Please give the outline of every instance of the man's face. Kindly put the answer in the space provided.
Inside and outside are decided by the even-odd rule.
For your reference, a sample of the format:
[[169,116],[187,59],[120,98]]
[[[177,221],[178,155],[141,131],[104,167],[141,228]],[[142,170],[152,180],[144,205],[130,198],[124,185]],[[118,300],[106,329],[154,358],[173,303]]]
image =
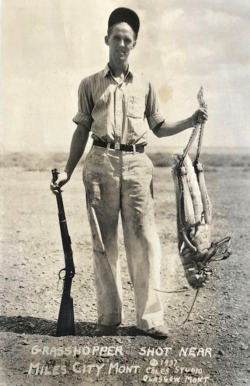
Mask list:
[[122,22],[113,26],[110,35],[105,37],[105,43],[109,46],[110,54],[110,58],[112,62],[117,63],[125,62],[129,56],[130,52],[136,45],[135,36],[133,29],[126,23]]

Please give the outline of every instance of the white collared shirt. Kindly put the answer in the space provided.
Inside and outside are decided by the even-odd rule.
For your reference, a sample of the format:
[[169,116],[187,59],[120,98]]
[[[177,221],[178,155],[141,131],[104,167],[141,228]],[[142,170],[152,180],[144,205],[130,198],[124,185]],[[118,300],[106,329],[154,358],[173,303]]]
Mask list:
[[128,70],[122,82],[117,82],[113,76],[108,64],[104,70],[83,79],[79,86],[78,97],[78,112],[73,119],[74,123],[83,125],[92,132],[92,137],[106,142],[117,142],[125,144],[147,144],[147,134],[150,129],[154,129],[158,124],[163,122],[164,119],[158,110],[158,105],[156,95],[151,83],[146,80],[143,74]]

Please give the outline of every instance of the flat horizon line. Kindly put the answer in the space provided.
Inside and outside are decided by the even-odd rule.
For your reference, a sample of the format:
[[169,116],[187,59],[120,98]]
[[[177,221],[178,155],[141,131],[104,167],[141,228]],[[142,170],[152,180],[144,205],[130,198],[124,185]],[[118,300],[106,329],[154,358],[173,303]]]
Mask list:
[[[2,147],[0,151],[2,155],[5,154],[15,153],[32,154],[42,154],[59,152],[62,153],[68,153],[70,148],[63,146],[52,146],[48,148],[38,149],[33,150],[22,148],[16,149],[6,148]],[[228,152],[232,154],[235,153],[250,153],[250,146],[202,146],[202,153],[209,152],[209,153],[214,152],[218,153],[219,152],[224,152],[222,153]],[[168,151],[171,153],[177,152],[181,152],[185,149],[181,146],[169,145],[152,145],[150,144],[146,146],[146,152],[157,152],[155,151],[162,152]],[[91,146],[87,146],[86,151],[88,152]],[[192,148],[191,151],[192,154]]]

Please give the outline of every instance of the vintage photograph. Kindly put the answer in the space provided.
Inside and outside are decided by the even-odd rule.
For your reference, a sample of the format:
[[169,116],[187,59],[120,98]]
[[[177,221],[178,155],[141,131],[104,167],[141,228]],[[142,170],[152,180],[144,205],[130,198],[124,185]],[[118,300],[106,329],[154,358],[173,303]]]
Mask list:
[[248,255],[250,228],[248,220],[250,157],[249,111],[250,54],[248,33],[250,6],[245,0],[235,1],[133,0],[44,0],[2,0],[1,5],[1,59],[2,84],[0,186],[1,221],[0,225],[1,295],[0,333],[1,341],[0,386],[37,385],[114,385],[118,386],[159,385],[241,386],[250,385],[249,287],[250,265]]

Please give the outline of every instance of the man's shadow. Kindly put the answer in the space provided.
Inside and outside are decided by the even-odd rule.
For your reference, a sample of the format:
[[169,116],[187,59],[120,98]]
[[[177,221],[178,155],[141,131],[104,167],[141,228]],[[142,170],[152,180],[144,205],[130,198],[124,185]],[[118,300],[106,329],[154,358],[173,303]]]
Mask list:
[[[56,332],[57,322],[40,318],[33,317],[29,316],[25,317],[21,316],[0,316],[0,331],[5,332],[10,332],[20,334],[43,335],[52,336],[56,336]],[[78,336],[93,337],[97,337],[101,335],[96,332],[96,324],[89,322],[75,322],[75,335]],[[144,333],[140,331],[134,326],[127,327],[118,327],[116,332],[108,335],[117,336],[133,336],[144,335]]]

